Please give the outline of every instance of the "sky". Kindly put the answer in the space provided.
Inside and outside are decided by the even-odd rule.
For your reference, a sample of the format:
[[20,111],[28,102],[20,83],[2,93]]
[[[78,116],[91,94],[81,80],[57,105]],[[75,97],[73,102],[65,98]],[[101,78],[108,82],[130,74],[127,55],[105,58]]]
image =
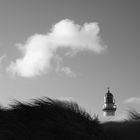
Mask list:
[[1,0],[0,3],[0,104],[4,105],[11,104],[15,98],[21,101],[28,101],[34,98],[50,97],[51,98],[74,100],[85,109],[92,114],[97,114],[102,117],[103,98],[107,90],[108,86],[115,97],[117,108],[116,116],[121,116],[124,111],[128,111],[130,109],[134,109],[140,112],[140,92],[140,48],[139,44],[140,36],[140,27],[139,29],[140,21],[140,4],[139,0],[58,0]]

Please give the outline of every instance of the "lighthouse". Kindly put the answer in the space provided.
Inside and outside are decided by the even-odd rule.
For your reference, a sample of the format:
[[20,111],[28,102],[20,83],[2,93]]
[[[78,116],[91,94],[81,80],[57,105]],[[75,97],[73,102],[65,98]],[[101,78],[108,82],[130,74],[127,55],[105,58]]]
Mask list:
[[115,116],[115,112],[117,108],[115,104],[115,100],[112,93],[111,93],[109,88],[108,87],[108,92],[105,94],[104,99],[104,104],[102,109],[104,117],[105,116]]

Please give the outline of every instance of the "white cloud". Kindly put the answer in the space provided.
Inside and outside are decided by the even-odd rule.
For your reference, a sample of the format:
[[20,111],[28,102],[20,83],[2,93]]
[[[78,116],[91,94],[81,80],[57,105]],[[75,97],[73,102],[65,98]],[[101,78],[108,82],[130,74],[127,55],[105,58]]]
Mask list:
[[136,104],[140,104],[140,97],[132,97],[127,99],[123,102],[126,103],[131,103]]
[[55,72],[59,73],[60,74],[66,74],[64,75],[68,76],[72,78],[75,78],[77,76],[75,72],[72,71],[70,67],[66,66],[62,66],[61,64],[63,60],[62,59],[60,56],[56,55],[54,56],[54,60],[56,64]]
[[74,102],[75,101],[76,102],[73,97],[60,97],[58,98],[61,102],[62,101]]
[[61,67],[59,71],[70,77],[75,78],[76,76],[76,75],[69,67],[65,66],[66,67]]
[[[18,58],[15,62],[11,62],[10,66],[8,67],[8,71],[10,71],[14,74],[16,74],[20,76],[28,77],[32,77],[38,75],[39,75],[47,71],[48,71],[51,66],[51,61],[54,56],[57,49],[60,48],[66,48],[71,49],[69,50],[73,52],[86,51],[91,51],[97,53],[99,53],[106,49],[106,46],[102,44],[101,39],[99,35],[99,28],[98,23],[85,23],[83,26],[76,24],[72,21],[68,19],[65,19],[55,24],[50,31],[50,32],[44,35],[38,34],[36,34],[30,37],[25,44],[18,44],[18,49],[22,52],[23,56],[22,58]],[[71,70],[67,67],[66,67],[62,69],[62,70],[69,75],[70,74],[72,74]]]
[[[2,65],[4,58],[5,60],[6,54],[2,54],[4,55],[0,56],[0,70],[2,70],[3,66]],[[0,76],[2,76],[2,73],[0,73]]]
[[5,58],[6,56],[4,53],[1,57],[0,55],[0,65]]

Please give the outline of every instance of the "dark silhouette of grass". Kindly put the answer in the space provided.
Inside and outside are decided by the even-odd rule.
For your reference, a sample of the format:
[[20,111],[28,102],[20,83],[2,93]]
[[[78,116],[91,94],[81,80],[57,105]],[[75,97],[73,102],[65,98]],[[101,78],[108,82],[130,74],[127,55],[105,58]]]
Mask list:
[[44,98],[46,99],[41,99],[35,100],[31,103],[22,103],[17,101],[15,104],[11,105],[11,107],[7,109],[0,109],[0,140],[102,140],[107,139],[101,128],[100,124],[97,118],[92,118],[89,114],[79,107],[76,103],[70,102],[65,101],[53,100],[49,98]]
[[125,119],[121,121],[114,121],[106,122],[102,124],[101,123],[102,128],[106,134],[107,134],[109,138],[111,138],[115,140],[139,140],[140,138],[140,114],[139,114],[135,111],[130,111],[129,114],[128,119]]
[[140,115],[135,112],[130,112],[130,119],[118,122],[110,122],[100,123],[97,117],[93,117],[85,111],[77,104],[73,102],[55,100],[48,98],[34,100],[30,103],[23,103],[18,101],[14,104],[9,107],[11,108],[0,108],[0,140],[136,140],[140,138]]

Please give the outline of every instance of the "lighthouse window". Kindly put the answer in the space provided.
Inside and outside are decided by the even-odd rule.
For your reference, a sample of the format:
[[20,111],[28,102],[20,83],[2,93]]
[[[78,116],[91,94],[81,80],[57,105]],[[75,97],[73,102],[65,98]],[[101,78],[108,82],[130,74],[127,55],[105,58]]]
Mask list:
[[111,97],[107,97],[106,99],[106,103],[113,103],[113,98]]

